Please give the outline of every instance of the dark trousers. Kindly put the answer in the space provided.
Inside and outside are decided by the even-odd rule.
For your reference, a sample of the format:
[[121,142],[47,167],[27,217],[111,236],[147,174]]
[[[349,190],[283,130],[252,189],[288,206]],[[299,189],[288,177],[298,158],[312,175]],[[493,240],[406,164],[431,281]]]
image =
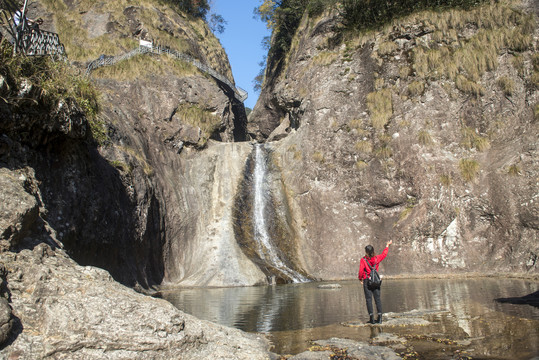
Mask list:
[[374,289],[370,289],[367,285],[367,280],[363,280],[363,285],[366,302],[367,307],[369,315],[374,314],[373,311],[372,298],[374,295],[374,298],[377,310],[378,313],[382,313],[382,306],[380,294],[380,288]]

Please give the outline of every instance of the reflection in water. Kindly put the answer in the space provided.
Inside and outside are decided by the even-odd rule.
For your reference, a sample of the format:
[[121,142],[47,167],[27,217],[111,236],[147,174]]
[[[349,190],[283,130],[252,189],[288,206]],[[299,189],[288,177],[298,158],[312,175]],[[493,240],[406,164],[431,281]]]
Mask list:
[[385,280],[382,290],[382,299],[385,311],[399,313],[415,309],[448,310],[450,314],[433,319],[433,324],[419,328],[406,327],[397,329],[388,327],[347,328],[339,324],[352,320],[367,319],[364,297],[357,281],[342,282],[343,288],[336,290],[319,289],[315,283],[242,288],[196,289],[181,289],[164,293],[164,297],[182,310],[201,318],[247,331],[266,333],[275,346],[274,351],[281,353],[295,353],[305,350],[309,340],[340,336],[365,341],[375,337],[380,331],[391,332],[401,335],[438,334],[457,340],[472,340],[475,355],[482,357],[495,357],[507,359],[528,359],[539,354],[539,309],[533,306],[494,302],[495,298],[521,296],[539,290],[539,283],[523,280],[482,278],[458,280],[424,279],[404,280]]

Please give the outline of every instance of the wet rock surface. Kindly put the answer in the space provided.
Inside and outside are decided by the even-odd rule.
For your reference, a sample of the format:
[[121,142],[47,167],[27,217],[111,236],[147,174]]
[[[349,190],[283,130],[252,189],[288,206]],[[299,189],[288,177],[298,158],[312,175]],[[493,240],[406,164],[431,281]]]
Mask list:
[[411,310],[413,311],[402,313],[391,313],[393,312],[383,314],[383,320],[382,324],[371,324],[363,322],[357,321],[353,321],[344,323],[341,325],[353,327],[376,326],[388,327],[395,326],[422,326],[427,325],[433,323],[425,319],[425,317],[430,316],[438,316],[450,313],[448,311],[428,310]]
[[329,358],[342,359],[354,359],[363,360],[372,359],[395,360],[399,360],[401,359],[392,349],[381,346],[373,346],[367,343],[354,341],[346,339],[333,338],[328,340],[319,340],[314,342],[314,345],[309,352],[306,352],[287,358],[291,360],[324,360]]
[[[381,324],[369,324],[359,321],[350,321],[340,325],[346,328],[356,328],[360,331],[369,330],[363,334],[370,334],[368,341],[356,340],[345,338],[335,338],[312,341],[308,350],[293,356],[284,356],[285,359],[325,359],[329,357],[337,359],[441,359],[463,359],[480,358],[489,352],[488,347],[493,345],[496,350],[491,354],[497,354],[503,340],[491,338],[487,341],[486,336],[472,337],[460,327],[460,323],[455,314],[448,311],[428,310],[414,310],[401,313],[387,313],[388,321]],[[519,354],[517,349],[512,349],[513,353],[506,358],[512,358],[527,359],[536,346],[529,344],[525,344],[528,349]],[[349,336],[356,338],[358,334],[344,332]],[[339,332],[336,328],[333,332]]]

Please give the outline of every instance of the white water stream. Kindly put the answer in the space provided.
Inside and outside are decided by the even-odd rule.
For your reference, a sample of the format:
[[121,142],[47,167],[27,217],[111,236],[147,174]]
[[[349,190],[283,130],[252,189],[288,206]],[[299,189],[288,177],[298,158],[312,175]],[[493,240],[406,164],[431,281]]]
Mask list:
[[289,278],[295,283],[305,282],[309,281],[308,279],[297,272],[287,267],[280,257],[269,235],[265,215],[270,191],[267,179],[268,174],[267,167],[267,160],[262,145],[258,144],[255,147],[255,161],[253,185],[254,189],[254,212],[253,216],[254,226],[254,239],[257,246],[257,252],[261,259],[267,262]]

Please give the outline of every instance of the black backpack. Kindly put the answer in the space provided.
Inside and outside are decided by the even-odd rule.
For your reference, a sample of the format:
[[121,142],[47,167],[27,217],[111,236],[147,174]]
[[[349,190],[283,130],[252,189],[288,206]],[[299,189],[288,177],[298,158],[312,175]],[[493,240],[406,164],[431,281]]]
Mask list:
[[382,281],[382,280],[376,269],[376,263],[374,267],[370,265],[369,261],[365,258],[365,261],[371,270],[369,278],[366,279],[368,288],[372,289],[376,289],[380,288]]

